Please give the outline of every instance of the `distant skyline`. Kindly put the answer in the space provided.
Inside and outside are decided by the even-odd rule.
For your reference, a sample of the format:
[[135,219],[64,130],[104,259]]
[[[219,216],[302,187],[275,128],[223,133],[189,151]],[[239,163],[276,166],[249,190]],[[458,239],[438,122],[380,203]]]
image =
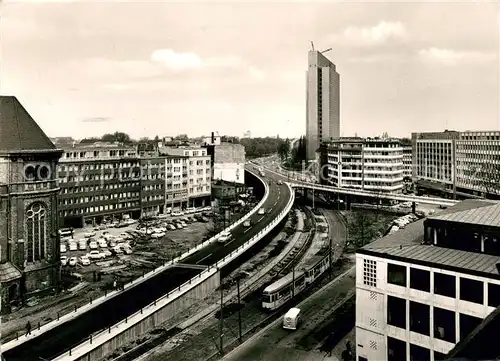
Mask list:
[[411,132],[454,130],[500,130],[500,35],[500,5],[493,2],[429,2],[415,3],[397,2],[275,3],[215,2],[72,2],[6,1],[1,5],[0,37],[2,45],[0,63],[0,94],[15,95],[50,137],[67,136],[82,138],[122,131],[135,138],[185,134],[199,136],[213,131],[223,135],[242,136],[248,130],[254,137],[267,136],[296,137],[305,133],[307,56],[313,40],[317,49],[333,48],[326,56],[336,64],[341,80],[341,136],[376,136],[386,132],[395,137],[409,137]]

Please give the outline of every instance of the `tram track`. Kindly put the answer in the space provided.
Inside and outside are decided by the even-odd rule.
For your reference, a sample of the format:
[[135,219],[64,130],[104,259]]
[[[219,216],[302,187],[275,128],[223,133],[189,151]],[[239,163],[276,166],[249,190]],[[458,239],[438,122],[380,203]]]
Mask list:
[[[217,346],[214,342],[214,333],[218,339],[219,332],[217,326],[219,322],[216,317],[220,312],[220,307],[216,307],[212,312],[207,313],[186,328],[179,327],[181,323],[167,329],[157,329],[157,334],[132,348],[120,355],[115,355],[107,360],[122,361],[143,360],[173,360],[177,361],[184,358],[170,355],[179,351],[183,356],[187,353],[182,350],[186,345],[188,349],[192,349],[192,342],[182,343],[186,338],[199,336],[209,342],[208,348]],[[261,323],[260,296],[264,285],[283,276],[287,271],[295,266],[302,258],[310,245],[315,234],[315,221],[314,214],[305,207],[297,207],[305,214],[304,229],[300,230],[296,229],[290,239],[299,234],[298,244],[294,245],[285,255],[280,255],[283,259],[275,265],[267,272],[254,279],[240,290],[240,298],[243,306],[238,305],[235,307],[241,307],[241,317],[244,321],[242,326],[245,330],[257,323]],[[171,344],[172,349],[167,345],[158,359],[154,355],[145,355],[161,344]],[[226,301],[222,314],[229,314],[225,309],[233,307],[235,296]],[[306,231],[305,218],[311,223]],[[230,326],[226,331],[230,334],[235,332]],[[190,361],[200,359],[193,357],[185,359]],[[195,326],[200,332],[193,330],[190,326]],[[239,273],[237,268],[232,274]]]

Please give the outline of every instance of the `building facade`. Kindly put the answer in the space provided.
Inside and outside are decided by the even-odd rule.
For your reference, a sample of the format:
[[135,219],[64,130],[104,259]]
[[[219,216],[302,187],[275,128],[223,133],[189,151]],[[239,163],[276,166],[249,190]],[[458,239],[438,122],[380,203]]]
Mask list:
[[306,158],[311,161],[316,159],[316,151],[322,142],[329,141],[340,137],[340,77],[335,65],[320,52],[314,50],[308,52],[308,63],[306,93]]
[[166,202],[165,195],[166,197],[167,176],[166,168],[167,162],[166,157],[157,155],[155,156],[142,156],[140,159],[141,174],[140,185],[141,194],[140,195],[140,213],[141,217],[150,217],[165,213]]
[[480,132],[466,132],[446,131],[441,133],[412,133],[413,159],[413,172],[412,177],[417,189],[429,193],[447,196],[451,198],[462,197],[477,197],[500,198],[500,131]]
[[240,144],[226,143],[220,143],[222,144],[206,145],[207,153],[210,155],[212,163],[212,179],[243,184],[245,183],[245,167],[246,155],[244,146]]
[[59,197],[59,215],[61,226],[68,227],[81,227],[87,224],[94,224],[101,223],[106,220],[121,219],[124,214],[136,219],[140,217],[141,205],[141,176],[142,172],[141,163],[134,147],[116,145],[102,146],[94,146],[92,144],[64,149],[58,168],[58,178],[61,189]]
[[443,360],[459,341],[464,340],[500,303],[500,228],[500,203],[477,200],[467,200],[426,219],[418,221],[395,233],[382,238],[360,249],[356,256],[356,340],[358,360],[386,360],[390,361],[419,360]]
[[336,140],[331,141],[326,147],[321,147],[322,151],[327,153],[326,157],[318,157],[326,160],[326,176],[330,185],[349,188],[363,189],[372,191],[389,192],[400,192],[403,188],[403,149],[400,145],[398,140],[392,139],[382,139],[376,138],[372,139],[352,138],[341,138]]
[[17,99],[12,96],[0,96],[0,292],[2,313],[10,313],[13,307],[20,307],[29,297],[42,293],[58,291],[60,279],[60,263],[57,208],[57,196],[60,190],[57,184],[56,169],[62,151],[56,148]]
[[173,154],[187,158],[188,184],[187,182],[188,198],[188,207],[198,207],[210,204],[212,174],[211,161],[211,157],[208,153],[206,148],[198,147],[181,147],[177,148],[162,148],[162,152],[172,155]]
[[412,178],[413,158],[413,151],[411,145],[410,146],[402,145],[403,157],[403,177],[406,179],[410,179]]

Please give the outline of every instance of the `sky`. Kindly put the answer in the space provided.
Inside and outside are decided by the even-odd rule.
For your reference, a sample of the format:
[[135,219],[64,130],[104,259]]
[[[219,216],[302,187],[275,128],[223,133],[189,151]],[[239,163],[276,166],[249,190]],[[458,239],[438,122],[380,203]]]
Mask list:
[[148,2],[87,1],[74,2],[2,1],[0,25],[0,95],[15,95],[49,136],[90,137],[121,130],[136,138],[187,134],[191,136],[206,135],[213,131],[221,134],[240,136],[248,129],[255,136],[295,137],[305,133],[305,108],[307,57],[313,40],[316,49],[332,48],[326,56],[335,63],[341,78],[341,136],[376,136],[386,132],[391,136],[409,136],[411,132],[454,130],[500,130],[500,60],[500,5],[494,2],[312,2],[272,1]]

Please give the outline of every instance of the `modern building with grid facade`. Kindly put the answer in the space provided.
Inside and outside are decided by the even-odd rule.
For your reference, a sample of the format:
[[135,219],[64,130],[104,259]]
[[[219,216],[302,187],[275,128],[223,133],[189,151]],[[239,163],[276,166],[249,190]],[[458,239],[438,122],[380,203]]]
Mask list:
[[358,250],[356,258],[356,352],[359,361],[369,361],[444,360],[458,342],[465,339],[491,313],[500,305],[500,203],[494,201],[466,200],[431,217],[418,221],[395,233],[382,238]]
[[326,147],[322,147],[321,151],[327,152],[327,157],[320,157],[326,161],[328,183],[335,186],[385,192],[400,192],[403,188],[403,176],[404,172],[403,163],[403,149],[400,145],[398,140],[393,139],[369,138],[365,139],[361,138],[342,138],[331,141]]
[[453,198],[459,197],[464,198],[481,197],[500,198],[500,131],[480,132],[466,132],[446,131],[439,133],[412,133],[413,169],[412,177],[418,191],[443,195]]
[[316,160],[316,151],[322,142],[329,141],[340,137],[340,77],[335,65],[319,51],[311,50],[308,54],[308,63],[306,93],[306,156],[309,161]]

